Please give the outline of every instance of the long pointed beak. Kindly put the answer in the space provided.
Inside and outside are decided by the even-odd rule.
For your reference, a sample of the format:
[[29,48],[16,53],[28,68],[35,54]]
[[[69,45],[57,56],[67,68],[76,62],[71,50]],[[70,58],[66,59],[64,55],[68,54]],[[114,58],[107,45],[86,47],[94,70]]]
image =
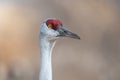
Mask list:
[[80,39],[80,38],[77,34],[72,32],[68,30],[64,27],[59,27],[58,31],[59,33],[60,34],[56,37],[68,37],[76,39]]

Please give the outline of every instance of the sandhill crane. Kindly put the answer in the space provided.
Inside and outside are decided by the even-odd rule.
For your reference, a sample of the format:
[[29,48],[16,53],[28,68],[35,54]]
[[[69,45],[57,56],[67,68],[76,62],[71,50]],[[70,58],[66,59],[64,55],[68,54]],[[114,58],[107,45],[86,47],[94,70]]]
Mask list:
[[52,18],[54,19],[48,19],[43,22],[41,26],[39,40],[40,40],[41,54],[41,61],[40,59],[41,63],[40,63],[41,65],[39,79],[40,80],[52,80],[52,67],[51,60],[52,50],[54,46],[57,39],[61,37],[69,37],[77,39],[80,39],[80,37],[76,34],[68,30],[64,27],[63,26],[60,20],[56,19]]

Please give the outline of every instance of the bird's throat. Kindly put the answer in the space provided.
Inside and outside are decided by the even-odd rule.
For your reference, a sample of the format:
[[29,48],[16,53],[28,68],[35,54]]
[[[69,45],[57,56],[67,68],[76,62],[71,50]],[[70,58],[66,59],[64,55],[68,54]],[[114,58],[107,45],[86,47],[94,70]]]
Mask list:
[[41,55],[40,61],[41,59],[40,63],[41,61],[40,65],[41,69],[40,67],[40,76],[39,80],[52,80],[52,65],[51,61],[53,46],[54,48],[55,41],[42,40],[41,38],[40,45],[41,49],[41,53],[40,57]]

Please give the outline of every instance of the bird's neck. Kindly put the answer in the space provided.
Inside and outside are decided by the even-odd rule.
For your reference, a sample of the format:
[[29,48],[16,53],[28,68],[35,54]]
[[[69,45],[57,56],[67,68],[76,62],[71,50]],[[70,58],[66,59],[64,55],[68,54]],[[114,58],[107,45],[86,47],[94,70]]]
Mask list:
[[41,65],[40,72],[39,80],[52,80],[52,67],[51,60],[52,50],[54,46],[55,42],[56,41],[48,41],[47,39],[43,38],[40,39],[41,55],[41,60],[40,67]]

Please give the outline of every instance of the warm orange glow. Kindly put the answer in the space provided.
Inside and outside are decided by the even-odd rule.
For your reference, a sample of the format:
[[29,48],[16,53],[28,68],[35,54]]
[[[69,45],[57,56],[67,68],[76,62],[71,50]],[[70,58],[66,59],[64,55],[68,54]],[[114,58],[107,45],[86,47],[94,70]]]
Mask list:
[[52,24],[48,24],[48,28],[52,28]]
[[[70,38],[60,39],[54,49],[53,54],[53,68],[54,74],[53,79],[56,80],[120,80],[120,43],[120,0],[0,0],[0,80],[38,80],[39,72],[40,49],[39,48],[39,32],[40,26],[43,20],[47,18],[56,18],[61,20],[64,26],[77,33],[81,36],[81,41],[76,40],[72,40],[72,42]],[[51,24],[47,27],[52,28]],[[12,79],[8,78],[12,77]]]

